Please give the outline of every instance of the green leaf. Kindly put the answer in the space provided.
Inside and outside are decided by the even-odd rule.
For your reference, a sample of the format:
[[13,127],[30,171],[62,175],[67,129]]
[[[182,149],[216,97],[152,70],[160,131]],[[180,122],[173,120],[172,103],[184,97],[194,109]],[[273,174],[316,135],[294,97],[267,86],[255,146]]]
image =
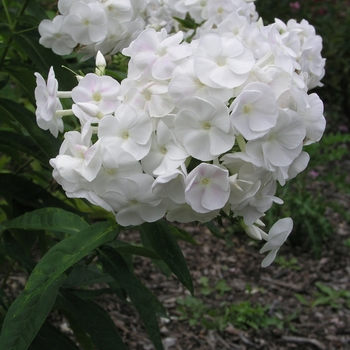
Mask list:
[[172,17],[177,21],[184,27],[190,29],[196,29],[199,25],[191,18],[192,19],[185,18],[187,19],[183,19],[176,17]]
[[209,222],[205,223],[205,227],[206,225],[207,227],[213,235],[214,236],[220,239],[222,239],[226,241],[228,243],[230,243],[230,241],[228,237],[221,232],[220,228],[216,226],[214,222],[210,221],[212,222]]
[[62,273],[56,278],[42,288],[38,288],[38,291],[33,291],[27,292],[28,290],[27,286],[17,299],[13,302],[6,315],[2,328],[2,332],[0,336],[0,350],[7,350],[11,349],[18,350],[26,350],[33,340],[45,320],[55,301],[58,290],[65,277]]
[[7,222],[0,224],[0,235],[5,229],[16,228],[31,230],[46,230],[62,232],[70,234],[74,234],[90,226],[79,216],[59,208],[43,208],[25,214]]
[[111,288],[103,288],[101,289],[90,289],[92,290],[85,289],[87,290],[80,289],[78,290],[70,289],[70,292],[82,299],[94,299],[104,294],[113,294],[113,292]]
[[137,310],[154,345],[157,350],[162,350],[163,348],[157,319],[156,315],[156,311],[160,311],[164,314],[166,314],[164,309],[155,297],[130,271],[126,263],[120,254],[112,248],[108,246],[104,246],[99,251],[99,257],[104,268],[128,294],[130,299]]
[[[168,278],[171,276],[172,272],[168,266],[164,261],[160,259],[151,259],[154,265]],[[140,230],[140,234],[143,246],[144,246],[148,249],[153,249],[153,248],[145,233],[144,232]]]
[[184,241],[185,241],[194,245],[199,245],[199,243],[185,230],[169,225],[169,228],[174,236],[178,239]]
[[170,229],[168,224],[164,221],[160,221],[152,223],[145,223],[141,225],[140,230],[146,235],[154,250],[168,266],[174,274],[178,277],[181,282],[191,293],[193,296],[193,282],[185,260],[180,247]]
[[47,160],[51,158],[56,156],[59,146],[59,141],[53,138],[48,136],[49,134],[45,132],[38,127],[36,123],[36,119],[35,114],[31,112],[27,109],[23,107],[19,104],[10,100],[1,98],[0,101],[0,120],[7,124],[16,126],[24,129],[33,140],[40,148],[47,158]]
[[69,337],[64,334],[54,327],[46,323],[44,323],[42,327],[30,346],[28,350],[42,350],[46,349],[55,350],[78,350],[77,346],[74,343]]
[[23,51],[32,61],[40,73],[44,74],[48,74],[50,67],[53,66],[56,75],[59,79],[59,86],[60,90],[72,90],[76,83],[75,75],[70,72],[66,69],[61,67],[66,65],[65,60],[61,57],[53,53],[51,49],[44,48],[39,42],[39,36],[35,34],[23,34],[13,35],[14,40],[16,41]]
[[32,69],[27,67],[23,67],[16,65],[11,65],[13,66],[8,66],[4,67],[4,70],[8,72],[11,76],[21,87],[26,93],[27,96],[32,104],[35,105],[36,101],[34,97],[34,92],[36,85],[36,79],[34,75],[35,71]]
[[37,209],[45,207],[58,207],[67,210],[71,211],[75,211],[75,209],[57,198],[53,196],[42,187],[33,182],[26,179],[25,177],[8,173],[0,173],[0,194],[7,198],[8,197],[13,199],[22,204],[27,206],[31,208]]
[[113,240],[117,237],[119,230],[112,227],[106,222],[95,224],[71,236],[60,242],[50,249],[36,266],[29,278],[23,291],[11,306],[7,314],[4,322],[0,339],[0,350],[8,350],[10,349],[23,350],[27,349],[37,333],[51,309],[55,301],[58,290],[60,286],[66,277],[64,272],[70,267],[100,245]]
[[14,149],[18,150],[34,157],[43,162],[47,163],[47,156],[34,140],[29,136],[24,135],[9,131],[0,130],[0,143],[4,145],[9,146]]
[[[0,90],[1,90],[8,84],[9,80],[9,75],[3,72],[0,72]],[[1,50],[1,46],[0,48]]]
[[17,241],[15,238],[13,238],[11,234],[7,232],[3,236],[3,242],[6,250],[9,256],[20,264],[20,266],[26,269],[29,273],[34,269],[35,265],[36,265],[34,261],[30,259],[23,248]]
[[37,1],[29,1],[27,6],[26,11],[31,14],[31,15],[36,17],[39,21],[46,19],[47,19],[47,15],[45,9],[43,5],[38,3]]
[[114,323],[106,311],[94,302],[92,301],[86,301],[67,291],[62,290],[60,293],[60,300],[62,303],[69,311],[81,326],[90,336],[97,349],[104,350],[116,350],[114,349],[127,350],[120,336]]
[[110,275],[103,273],[95,266],[87,266],[84,264],[76,265],[70,272],[67,278],[64,283],[63,287],[67,288],[71,288],[79,286],[83,286],[88,285],[100,283],[107,283],[113,281],[112,277]]
[[139,246],[138,246],[126,244],[122,245],[119,245],[115,248],[119,253],[130,254],[138,256],[141,256],[153,259],[160,259],[160,257],[153,250]]

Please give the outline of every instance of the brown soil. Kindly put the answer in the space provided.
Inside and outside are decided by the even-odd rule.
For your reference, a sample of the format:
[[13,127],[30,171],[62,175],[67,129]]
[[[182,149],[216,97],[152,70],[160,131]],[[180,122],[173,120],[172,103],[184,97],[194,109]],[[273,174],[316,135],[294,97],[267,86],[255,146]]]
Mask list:
[[[200,244],[196,247],[186,243],[180,243],[194,281],[195,289],[195,297],[211,308],[219,308],[224,301],[228,305],[248,300],[252,306],[267,306],[266,312],[270,317],[281,321],[279,326],[273,325],[260,329],[240,329],[229,323],[223,331],[209,330],[202,326],[200,319],[195,326],[190,326],[188,320],[182,320],[177,299],[183,299],[190,294],[175,277],[166,278],[148,259],[139,258],[135,260],[135,272],[166,307],[171,320],[161,320],[160,324],[165,350],[216,349],[258,349],[271,350],[294,349],[322,349],[326,350],[339,349],[350,349],[350,299],[334,297],[333,306],[329,297],[323,305],[311,306],[318,298],[320,291],[314,283],[320,282],[336,291],[350,291],[350,249],[343,242],[350,237],[350,230],[345,222],[337,222],[335,235],[327,242],[319,259],[315,259],[310,252],[287,244],[280,250],[279,255],[288,261],[293,258],[297,258],[297,263],[290,267],[275,263],[263,270],[260,266],[263,256],[258,253],[260,247],[243,235],[235,235],[231,238],[232,246],[212,236],[206,227],[186,227]],[[112,297],[104,298],[100,300],[109,311],[118,326],[129,349],[153,349],[139,317],[132,309],[121,304]],[[206,296],[201,290],[200,278],[204,276],[208,278],[212,290],[219,280],[225,280],[229,290],[223,293],[213,292]],[[296,299],[296,294],[302,295],[307,300],[304,304]],[[124,238],[125,240],[138,241],[137,234]]]

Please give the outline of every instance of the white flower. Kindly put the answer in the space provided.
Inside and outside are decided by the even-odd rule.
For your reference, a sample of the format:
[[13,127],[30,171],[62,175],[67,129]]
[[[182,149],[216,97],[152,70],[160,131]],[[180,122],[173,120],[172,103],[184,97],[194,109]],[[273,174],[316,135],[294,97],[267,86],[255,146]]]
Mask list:
[[99,2],[89,3],[79,1],[73,3],[70,8],[69,15],[64,20],[64,26],[67,32],[69,32],[75,41],[83,45],[87,45],[101,41],[107,36],[107,16],[102,6]]
[[275,96],[271,88],[266,84],[258,82],[248,84],[233,102],[231,106],[232,111],[231,114],[231,121],[237,133],[242,135],[245,139],[250,140],[258,138],[266,134],[270,129],[276,125],[278,114],[277,104]]
[[276,126],[271,129],[265,136],[248,142],[246,146],[246,153],[254,160],[255,160],[258,166],[263,166],[270,171],[275,171],[277,167],[289,166],[300,154],[302,150],[304,140],[306,133],[304,124],[298,116],[290,114],[279,108],[279,114]]
[[169,84],[169,95],[178,106],[181,106],[182,101],[190,97],[196,97],[205,98],[205,96],[212,96],[218,99],[223,102],[227,102],[233,95],[233,89],[221,88],[213,88],[201,82],[197,76],[194,70],[193,62],[193,58],[189,58],[180,65],[174,70],[173,76]]
[[50,161],[55,167],[61,177],[69,182],[76,183],[80,182],[82,177],[90,182],[96,177],[100,169],[102,160],[99,153],[99,141],[92,145],[90,141],[91,134],[87,134],[84,138],[78,131],[73,131],[65,133],[65,140],[61,146],[59,155],[54,159]]
[[103,114],[109,114],[115,111],[115,110],[120,103],[119,99],[120,89],[120,85],[117,81],[112,78],[108,76],[98,76],[95,74],[89,73],[79,81],[79,84],[72,91],[72,97],[73,101],[77,104],[82,103],[89,103],[97,105]]
[[251,70],[255,63],[253,55],[250,51],[243,46],[241,42],[234,38],[229,38],[221,37],[217,34],[213,33],[209,33],[201,38],[194,53],[194,69],[199,79],[205,84],[215,88],[234,88],[244,83],[247,79]]
[[165,212],[165,207],[161,203],[162,199],[156,196],[152,191],[153,177],[147,174],[135,174],[127,178],[120,178],[109,182],[105,193],[100,197],[104,200],[111,206],[116,213],[116,219],[119,224],[123,226],[135,225],[139,225],[145,222],[153,222],[158,220],[164,216]]
[[181,204],[176,204],[172,206],[166,216],[166,219],[171,222],[175,222],[174,221],[182,223],[199,222],[205,223],[210,221],[214,219],[219,214],[219,210],[216,210],[204,213],[199,213],[193,209],[186,202]]
[[166,174],[158,176],[155,180],[152,186],[152,189],[155,194],[162,198],[168,198],[174,202],[178,204],[185,203],[185,174],[181,169],[177,169],[167,172]]
[[306,128],[306,141],[303,143],[307,145],[316,142],[320,140],[324,132],[326,125],[326,121],[323,115],[323,111],[324,109],[322,100],[318,96],[318,95],[314,93],[306,96],[307,99],[302,107],[300,104],[298,112],[301,116]]
[[198,213],[206,213],[223,208],[227,202],[230,194],[230,188],[228,176],[228,171],[220,167],[210,164],[202,163],[191,171],[186,178],[186,182],[185,197],[188,204]]
[[152,121],[145,112],[137,111],[128,105],[122,104],[116,111],[114,116],[106,116],[100,120],[98,130],[98,136],[100,141],[104,148],[109,150],[112,155],[114,149],[122,148],[130,154],[137,160],[144,158],[149,152],[151,145],[151,135],[153,131]]
[[105,0],[101,2],[103,6],[105,9],[107,16],[109,19],[113,19],[120,23],[123,23],[129,21],[133,18],[134,14],[134,11],[130,0]]
[[57,109],[57,101],[58,83],[55,77],[54,71],[52,66],[49,71],[47,83],[44,79],[39,73],[33,73],[36,77],[36,83],[37,85],[34,92],[36,101],[37,109],[40,110],[40,114],[43,119],[49,122],[53,117]]
[[175,118],[175,133],[177,137],[191,156],[204,161],[212,160],[221,154],[231,149],[235,142],[235,138],[230,128],[230,124],[227,107],[220,101],[213,97],[208,96],[206,99],[196,98],[191,98],[182,102],[180,112]]
[[122,89],[124,97],[124,103],[129,105],[135,109],[145,111],[152,117],[159,118],[163,117],[169,113],[174,109],[174,103],[171,99],[168,93],[168,81],[158,81],[143,79],[139,81],[131,79],[124,79],[122,83]]
[[270,265],[274,260],[278,251],[283,244],[286,240],[291,232],[293,228],[293,221],[290,217],[278,220],[271,228],[267,237],[267,241],[260,251],[260,253],[264,253],[270,251],[266,257],[263,260],[261,264],[262,267],[266,267]]
[[66,55],[70,54],[73,50],[77,43],[66,30],[65,26],[63,25],[64,17],[59,15],[51,21],[47,19],[43,20],[39,25],[38,29],[41,36],[39,40],[40,44],[47,48],[51,48],[53,52],[59,55]]
[[62,106],[58,97],[58,96],[69,97],[71,92],[58,92],[58,83],[55,77],[53,67],[51,67],[49,72],[47,84],[44,79],[39,73],[35,73],[37,85],[34,92],[37,106],[36,111],[36,120],[39,127],[44,130],[48,130],[49,129],[53,136],[57,137],[58,132],[63,132],[64,128],[62,116],[72,114],[72,110],[62,110]]
[[122,51],[125,56],[130,56],[132,61],[136,68],[142,72],[143,76],[151,79],[166,80],[171,77],[174,69],[177,65],[177,62],[189,56],[192,51],[189,45],[185,43],[180,45],[183,38],[183,33],[179,32],[169,37],[165,29],[157,33],[152,27],[145,30],[132,42],[130,46]]
[[142,166],[146,173],[157,175],[163,175],[168,173],[179,167],[186,159],[189,155],[187,151],[183,147],[176,139],[174,135],[162,120],[159,120],[155,134],[152,139],[152,146],[150,151],[142,160]]

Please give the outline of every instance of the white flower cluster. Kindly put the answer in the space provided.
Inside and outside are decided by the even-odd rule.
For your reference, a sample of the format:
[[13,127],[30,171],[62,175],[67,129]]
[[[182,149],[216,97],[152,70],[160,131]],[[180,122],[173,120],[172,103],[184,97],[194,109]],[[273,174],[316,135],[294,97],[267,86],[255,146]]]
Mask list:
[[248,18],[257,17],[254,5],[248,1],[242,0],[229,1],[225,0],[116,0],[58,0],[58,7],[59,14],[52,20],[45,19],[39,24],[40,42],[45,48],[51,48],[57,55],[66,55],[71,53],[75,47],[82,52],[92,55],[99,51],[105,54],[119,52],[128,45],[144,28],[152,27],[159,31],[163,27],[169,32],[178,28],[179,24],[173,17],[184,19],[188,11],[197,22],[201,23],[210,19],[210,23],[213,25],[230,13],[234,11]]
[[[96,71],[78,79],[78,84],[70,94],[57,92],[57,82],[51,69],[47,84],[37,73],[37,120],[40,127],[48,129],[55,135],[63,129],[62,116],[71,112],[80,120],[81,131],[67,131],[58,156],[50,161],[54,177],[62,186],[69,197],[83,198],[114,213],[118,223],[124,226],[156,221],[165,216],[169,221],[188,222],[194,221],[207,222],[221,214],[239,218],[248,235],[267,242],[260,252],[270,251],[262,266],[268,266],[293,228],[291,218],[279,220],[266,235],[259,227],[261,219],[274,203],[283,204],[282,200],[275,196],[277,183],[284,184],[306,168],[310,157],[302,147],[320,140],[325,128],[322,102],[315,93],[307,94],[310,88],[319,85],[324,73],[324,60],[321,55],[322,42],[312,26],[305,21],[284,23],[278,19],[273,25],[264,26],[261,20],[253,20],[255,9],[250,1],[218,0],[213,1],[181,0],[172,3],[176,11],[185,15],[187,10],[197,21],[205,21],[189,43],[183,40],[186,35],[181,31],[169,35],[165,28],[158,31],[150,27],[144,29],[122,53],[130,58],[127,78],[120,83],[104,74],[105,62],[101,52],[96,55]],[[128,14],[129,4],[135,5],[136,1],[77,1],[59,0],[60,13],[65,14],[64,25],[80,44],[92,45],[94,35],[100,35],[101,31],[87,31],[81,22],[72,19],[90,11],[92,19],[106,4],[123,6],[125,18],[135,18]],[[73,101],[72,110],[62,110],[59,98],[70,96]],[[165,0],[160,8],[156,0],[147,3],[157,14],[167,7]]]

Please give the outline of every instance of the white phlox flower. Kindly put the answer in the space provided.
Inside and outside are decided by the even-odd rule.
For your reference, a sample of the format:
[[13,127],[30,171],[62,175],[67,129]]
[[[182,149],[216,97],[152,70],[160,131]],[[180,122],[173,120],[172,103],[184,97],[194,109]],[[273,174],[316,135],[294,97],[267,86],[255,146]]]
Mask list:
[[164,216],[166,209],[161,203],[162,199],[155,195],[152,191],[152,185],[154,181],[153,177],[147,174],[135,174],[127,178],[120,178],[110,181],[106,187],[106,192],[100,197],[104,200],[111,206],[116,213],[116,220],[121,226],[139,225],[145,222],[153,222],[158,220]]
[[173,203],[181,204],[186,202],[185,197],[185,178],[186,174],[183,171],[181,166],[181,169],[179,168],[169,172],[163,175],[158,176],[153,183],[152,188],[153,192],[158,196],[165,199],[170,199]]
[[131,0],[105,0],[101,1],[101,3],[104,8],[106,12],[107,17],[110,19],[116,20],[118,23],[122,23],[127,22],[132,20],[134,16],[134,10],[130,1]]
[[194,20],[198,23],[200,23],[207,19],[207,4],[208,0],[177,0],[173,6],[178,11],[185,14],[188,12]]
[[175,9],[171,4],[173,0],[146,0],[147,4],[144,13],[144,17],[147,24],[148,22],[148,27],[151,27],[157,30],[164,28],[169,32],[174,28],[178,27],[177,22],[174,17],[180,18],[184,18],[186,14],[176,11]]
[[200,81],[209,86],[216,88],[234,88],[244,83],[247,79],[251,70],[254,66],[255,62],[252,52],[243,46],[241,42],[234,38],[221,37],[215,33],[209,33],[200,38],[194,53],[194,69]]
[[106,116],[100,120],[98,130],[98,136],[101,143],[105,149],[109,149],[109,153],[112,154],[114,149],[121,148],[128,152],[130,154],[137,160],[144,158],[150,150],[151,146],[151,135],[153,131],[153,125],[151,120],[148,115],[144,112],[137,111],[128,105],[122,104],[116,111],[114,116]]
[[37,124],[41,129],[45,130],[49,130],[51,134],[55,137],[57,137],[59,132],[63,133],[64,129],[64,126],[62,118],[62,115],[56,114],[56,110],[62,110],[62,106],[59,100],[60,99],[56,99],[53,106],[55,110],[55,113],[53,114],[51,119],[47,120],[47,113],[45,113],[45,119],[41,113],[42,111],[44,111],[39,108],[37,108],[36,113],[36,120]]
[[169,208],[170,209],[166,215],[166,219],[171,222],[175,222],[174,221],[182,223],[199,222],[203,223],[208,222],[214,219],[219,214],[219,210],[215,210],[204,213],[200,213],[193,209],[190,205],[186,203],[176,204]]
[[61,177],[70,182],[79,182],[83,176],[83,178],[90,182],[96,177],[100,169],[102,161],[99,152],[99,141],[92,145],[88,134],[84,139],[78,131],[70,131],[65,134],[65,140],[61,146],[59,154],[55,159],[50,161],[55,167]]
[[293,228],[293,221],[290,217],[278,220],[271,228],[266,238],[262,237],[267,240],[267,241],[263,247],[261,248],[260,253],[264,253],[269,251],[268,255],[264,258],[261,264],[262,267],[268,267],[274,260],[276,256],[278,251],[287,239]]
[[72,38],[78,43],[82,45],[87,45],[101,41],[107,36],[107,17],[102,4],[98,2],[86,3],[80,1],[76,1],[70,6],[69,13],[64,20],[64,26],[66,31],[71,34]]
[[171,112],[175,107],[173,102],[168,93],[168,81],[158,81],[143,79],[139,81],[131,79],[125,79],[122,83],[122,93],[124,97],[124,103],[133,107],[134,109],[148,112],[150,117],[160,118],[165,116]]
[[57,15],[52,21],[47,19],[43,20],[39,25],[38,30],[41,37],[39,40],[40,44],[47,48],[51,48],[53,52],[59,55],[66,55],[70,54],[73,50],[77,43],[66,30],[64,23],[64,16]]
[[53,117],[57,109],[57,101],[58,83],[55,77],[54,71],[52,66],[49,71],[47,83],[44,79],[39,73],[33,73],[36,77],[36,83],[37,85],[34,92],[36,101],[37,108],[40,112],[41,118],[49,122]]
[[174,70],[173,76],[169,84],[169,94],[170,96],[177,106],[181,107],[181,104],[184,99],[192,97],[197,97],[204,98],[204,100],[206,96],[212,96],[218,99],[223,102],[227,102],[234,94],[233,89],[221,88],[214,88],[207,85],[201,82],[196,74],[194,70],[193,62],[193,58],[189,58],[180,65]]
[[230,188],[228,176],[228,171],[220,167],[210,164],[202,163],[191,171],[186,178],[186,184],[185,195],[186,201],[197,213],[205,213],[223,208],[227,202],[230,194]]
[[242,222],[240,223],[242,227],[245,231],[247,235],[253,239],[257,240],[261,240],[263,239],[267,240],[268,235],[258,226],[264,227],[266,225],[259,219],[252,225],[247,226],[244,222]]
[[120,85],[117,81],[112,78],[108,76],[100,76],[90,73],[89,73],[79,81],[78,85],[72,91],[72,97],[73,101],[77,104],[82,103],[87,103],[94,104],[98,106],[101,113],[105,114],[109,114],[114,112],[117,107],[120,103],[119,95],[120,93]]
[[52,66],[49,71],[47,83],[39,73],[34,73],[36,77],[36,87],[34,93],[36,101],[36,120],[39,127],[44,130],[50,130],[51,134],[56,137],[58,136],[58,132],[63,132],[64,128],[62,118],[63,116],[72,114],[72,110],[63,110],[59,97],[68,98],[71,96],[71,92],[62,92],[58,91],[58,85],[53,68]]
[[322,101],[317,94],[313,93],[314,94],[306,95],[305,103],[299,106],[298,114],[299,113],[304,124],[306,128],[306,139],[303,143],[307,145],[316,142],[320,140],[325,130],[326,125],[326,121],[323,114],[324,109]]
[[205,161],[212,160],[221,154],[231,149],[235,142],[235,138],[230,128],[230,124],[227,107],[220,101],[213,97],[206,97],[206,99],[194,98],[184,100],[181,106],[181,111],[175,118],[175,133],[178,139],[184,146],[187,152],[195,158]]
[[176,169],[183,163],[189,155],[182,145],[178,142],[173,134],[162,120],[160,120],[157,125],[156,132],[152,139],[152,146],[149,153],[142,159],[142,165],[145,172],[154,175],[164,175]]
[[232,111],[230,115],[232,124],[237,133],[242,135],[246,140],[252,140],[263,136],[268,133],[270,129],[276,125],[278,116],[277,102],[273,90],[266,84],[257,82],[248,84],[233,102],[230,108]]
[[157,32],[152,28],[148,28],[141,33],[131,44],[130,46],[122,51],[124,55],[131,57],[131,61],[143,76],[151,79],[162,80],[166,80],[171,78],[173,71],[179,62],[190,55],[192,52],[191,48],[187,43],[180,44],[183,38],[183,33],[179,32],[173,35],[169,36],[164,28],[161,32]]
[[302,150],[304,140],[306,133],[305,127],[299,116],[279,109],[279,114],[276,126],[270,129],[268,133],[262,137],[248,142],[246,146],[246,152],[256,163],[256,165],[265,167],[268,171],[274,171],[279,167],[288,166],[298,157]]
[[244,32],[248,26],[249,24],[247,17],[243,16],[241,16],[237,13],[235,12],[231,12],[233,13],[228,14],[225,20],[224,20],[217,25],[216,29],[211,29],[212,31],[217,33],[221,36],[226,37],[232,37],[242,41]]

